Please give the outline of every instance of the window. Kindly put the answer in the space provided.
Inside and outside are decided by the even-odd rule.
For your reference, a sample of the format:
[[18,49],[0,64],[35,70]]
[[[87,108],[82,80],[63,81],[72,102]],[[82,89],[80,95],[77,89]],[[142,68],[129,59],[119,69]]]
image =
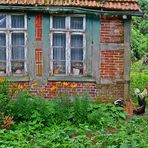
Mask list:
[[52,73],[54,75],[74,75],[78,76],[79,75],[83,75],[85,70],[84,65],[86,64],[84,63],[85,55],[85,16],[52,16],[51,19],[50,29],[51,33],[51,60],[50,64]]
[[26,35],[27,27],[26,20],[26,16],[21,14],[11,14],[13,15],[5,14],[0,14],[0,75],[7,74],[24,74],[26,71],[26,58],[25,60],[26,54]]

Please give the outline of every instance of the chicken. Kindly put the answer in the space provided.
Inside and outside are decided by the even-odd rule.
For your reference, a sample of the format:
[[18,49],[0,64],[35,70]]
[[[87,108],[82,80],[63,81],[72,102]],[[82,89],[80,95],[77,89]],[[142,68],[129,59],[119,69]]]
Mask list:
[[140,107],[138,107],[138,108],[133,110],[133,114],[134,113],[138,115],[145,113],[146,103],[145,98],[146,98],[148,93],[147,88],[144,88],[143,92],[139,92],[141,91],[137,88],[136,87],[135,91],[134,91],[136,96],[138,100],[138,103]]
[[140,91],[138,88],[135,88],[135,92],[134,90],[136,97],[140,97],[140,99],[142,99],[146,97],[148,93],[147,90],[147,88],[144,88],[143,92],[141,94]]

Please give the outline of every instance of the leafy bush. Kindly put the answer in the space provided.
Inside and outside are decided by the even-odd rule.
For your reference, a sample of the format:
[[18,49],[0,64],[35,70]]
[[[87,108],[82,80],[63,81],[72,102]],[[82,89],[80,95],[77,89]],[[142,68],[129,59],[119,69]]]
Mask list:
[[126,117],[126,113],[125,113],[123,108],[115,106],[115,105],[110,103],[106,104],[102,104],[101,103],[93,105],[93,108],[91,112],[88,116],[89,123],[95,125],[100,129],[108,127],[113,127],[111,128],[118,126],[120,123],[125,121]]
[[71,107],[69,98],[67,94],[68,93],[63,93],[65,94],[59,94],[55,99],[55,106],[54,106],[56,114],[56,119],[58,123],[60,123],[64,121],[68,120],[68,119],[70,115],[70,107]]
[[10,95],[10,90],[8,86],[9,83],[7,79],[0,78],[0,113],[6,114],[10,111],[8,111],[9,109]]
[[15,121],[19,122],[22,121],[22,122],[27,121],[33,120],[40,119],[41,122],[47,125],[54,122],[55,121],[52,121],[54,113],[55,113],[53,106],[53,103],[51,101],[45,100],[41,98],[38,96],[34,96],[25,92],[18,95],[15,100],[13,100],[11,108],[11,113],[14,117]]
[[88,121],[87,119],[88,113],[88,109],[90,105],[88,98],[89,98],[88,94],[83,94],[82,97],[80,97],[76,95],[74,97],[72,114],[73,116],[73,122],[76,124],[80,123],[84,123]]

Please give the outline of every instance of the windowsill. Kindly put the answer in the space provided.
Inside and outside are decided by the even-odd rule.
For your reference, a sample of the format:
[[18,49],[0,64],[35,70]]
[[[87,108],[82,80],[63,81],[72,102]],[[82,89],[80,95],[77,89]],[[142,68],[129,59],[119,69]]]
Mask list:
[[95,78],[91,77],[82,77],[74,76],[76,77],[72,76],[50,76],[48,79],[48,81],[65,81],[74,82],[72,81],[77,82],[96,82]]
[[4,76],[5,79],[6,77],[9,81],[18,82],[25,82],[30,81],[30,80],[29,76]]

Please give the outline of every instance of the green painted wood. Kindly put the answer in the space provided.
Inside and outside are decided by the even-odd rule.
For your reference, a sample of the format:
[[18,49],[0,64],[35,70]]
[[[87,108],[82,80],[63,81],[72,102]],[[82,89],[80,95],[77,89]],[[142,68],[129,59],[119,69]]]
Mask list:
[[100,47],[100,42],[99,44],[100,40],[100,17],[98,16],[87,15],[86,22],[86,61],[87,71],[87,75],[89,75],[95,77],[98,82],[99,79],[99,63]]
[[[130,72],[131,56],[130,46],[131,40],[131,18],[128,17],[128,18],[124,20],[124,43],[125,47],[124,52],[124,80],[126,81],[130,81]],[[129,83],[125,83],[124,86],[124,98],[126,99],[130,99],[129,94],[129,89],[130,89],[129,87]]]
[[43,80],[47,81],[47,79],[49,74],[50,66],[49,68],[50,64],[50,57],[49,59],[50,55],[50,40],[49,36],[50,24],[50,15],[43,15],[43,22],[42,20],[43,24],[42,23],[43,30],[42,28],[43,34]]
[[28,29],[27,42],[27,58],[28,72],[31,80],[34,80],[35,78],[35,53],[34,55],[35,48],[34,50],[35,46],[34,48],[35,34],[35,26],[34,28],[35,24],[35,19],[34,14],[28,13],[27,16],[27,26],[28,24],[27,29]]
[[50,76],[48,79],[48,81],[65,81],[74,82],[72,81],[79,82],[96,82],[95,78],[91,77],[81,77],[67,76]]
[[100,62],[99,64],[100,58],[100,32],[101,28],[100,21],[100,16],[93,16],[93,50],[92,65],[92,73],[93,75],[96,79],[97,83],[99,83],[99,71],[100,73],[99,69],[99,66]]
[[93,31],[92,33],[93,28],[93,24],[92,17],[91,15],[87,15],[86,18],[86,62],[85,60],[86,64],[86,75],[92,76],[92,61],[93,47],[93,37],[92,39],[93,35]]
[[7,76],[5,77],[4,75],[4,78],[8,79],[9,81],[16,82],[26,82],[30,81],[30,77],[28,76]]
[[37,12],[39,11],[51,13],[58,13],[56,12],[62,13],[60,12],[65,13],[71,13],[71,14],[75,13],[78,14],[76,13],[85,14],[93,14],[98,15],[102,14],[109,15],[127,15],[132,16],[130,15],[135,16],[143,16],[143,13],[138,11],[106,11],[102,9],[103,10],[91,9],[84,8],[72,7],[54,7],[40,6],[34,7],[36,6],[12,6],[0,5],[0,10],[3,11],[9,10],[10,11],[37,11]]

